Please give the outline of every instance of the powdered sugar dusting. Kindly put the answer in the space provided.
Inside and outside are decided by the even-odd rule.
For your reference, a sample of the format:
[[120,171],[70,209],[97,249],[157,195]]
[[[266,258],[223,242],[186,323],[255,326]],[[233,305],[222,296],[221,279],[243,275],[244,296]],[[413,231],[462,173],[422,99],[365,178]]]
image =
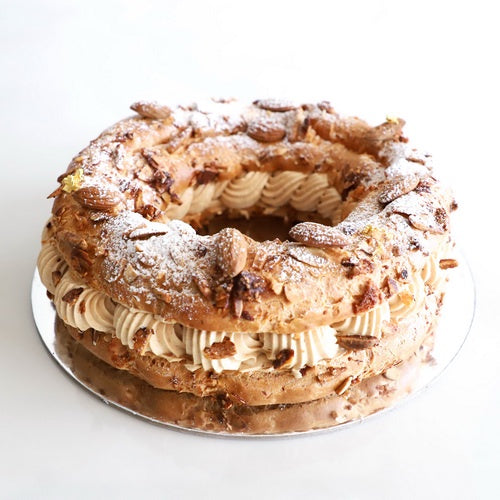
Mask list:
[[[210,244],[209,238],[197,235],[192,227],[180,220],[173,220],[165,224],[149,222],[134,212],[123,212],[105,224],[102,234],[103,245],[108,251],[103,263],[104,275],[107,282],[126,281],[128,290],[135,295],[137,302],[145,298],[147,303],[159,297],[154,293],[165,293],[164,300],[170,300],[169,292],[182,291],[185,295],[183,301],[183,309],[189,309],[190,299],[188,291],[192,285],[192,277],[200,271],[200,256],[206,252],[208,261],[202,264],[206,267],[213,266],[205,246]],[[157,283],[155,289],[151,290],[149,280],[152,275]],[[162,286],[168,282],[168,286]]]

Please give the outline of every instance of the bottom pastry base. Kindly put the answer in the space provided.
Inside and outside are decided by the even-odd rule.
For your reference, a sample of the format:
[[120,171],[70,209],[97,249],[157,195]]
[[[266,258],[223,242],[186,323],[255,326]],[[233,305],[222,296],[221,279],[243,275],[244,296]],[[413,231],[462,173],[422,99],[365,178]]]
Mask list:
[[342,395],[335,394],[316,400],[295,404],[279,404],[259,406],[238,405],[219,397],[199,397],[191,394],[155,388],[132,374],[112,367],[98,358],[73,339],[63,321],[56,318],[56,348],[58,356],[65,361],[78,379],[104,398],[143,416],[179,427],[217,433],[255,435],[296,433],[328,428],[363,418],[391,406],[411,392],[422,366],[430,362],[431,338],[409,359],[379,375],[370,377],[351,387]]

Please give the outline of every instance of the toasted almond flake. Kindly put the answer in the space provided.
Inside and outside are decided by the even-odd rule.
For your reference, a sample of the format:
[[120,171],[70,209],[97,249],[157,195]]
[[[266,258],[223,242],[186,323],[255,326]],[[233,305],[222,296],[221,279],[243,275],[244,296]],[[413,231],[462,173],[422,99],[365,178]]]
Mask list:
[[351,384],[353,377],[349,376],[342,382],[337,386],[335,390],[336,394],[340,396],[344,394],[349,388]]

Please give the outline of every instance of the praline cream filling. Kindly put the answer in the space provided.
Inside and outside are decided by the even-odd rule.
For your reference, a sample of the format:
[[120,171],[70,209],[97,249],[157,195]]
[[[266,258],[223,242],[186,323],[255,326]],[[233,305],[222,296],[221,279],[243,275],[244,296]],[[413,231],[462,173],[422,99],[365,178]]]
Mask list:
[[317,173],[307,174],[293,171],[269,172],[250,171],[230,181],[221,181],[190,187],[182,194],[180,205],[171,205],[166,211],[166,216],[170,219],[181,219],[187,215],[202,213],[206,210],[213,212],[221,212],[226,208],[240,210],[245,210],[257,205],[264,209],[266,213],[271,214],[276,210],[286,205],[290,205],[298,211],[307,212],[317,211],[322,217],[329,219],[334,223],[340,222],[340,212],[341,198],[338,192],[334,187],[329,185],[327,174]]
[[380,337],[384,322],[389,322],[391,319],[391,309],[388,302],[384,302],[378,306],[362,314],[356,315],[339,322],[332,325],[336,331],[345,334],[370,335]]
[[[194,371],[200,368],[217,372],[228,370],[250,371],[260,369],[270,369],[278,354],[285,349],[292,354],[285,367],[300,377],[300,369],[306,366],[314,366],[325,360],[334,358],[341,350],[336,341],[336,333],[381,336],[384,323],[408,317],[418,313],[425,303],[426,292],[425,286],[433,286],[445,279],[443,271],[439,267],[439,259],[430,258],[421,273],[414,273],[408,283],[395,295],[375,308],[330,326],[323,326],[295,334],[279,334],[268,332],[251,334],[245,333],[206,331],[167,322],[160,317],[147,312],[131,309],[116,303],[104,294],[85,285],[71,273],[53,245],[44,243],[38,261],[39,274],[43,284],[54,296],[54,303],[58,314],[64,322],[83,331],[90,328],[116,336],[123,344],[136,349],[138,340],[137,332],[144,328],[146,339],[141,345],[142,352],[151,352],[170,361],[184,361],[187,369]],[[233,355],[219,359],[213,359],[207,355],[206,349],[216,343],[223,342],[226,338],[234,344],[235,351]]]

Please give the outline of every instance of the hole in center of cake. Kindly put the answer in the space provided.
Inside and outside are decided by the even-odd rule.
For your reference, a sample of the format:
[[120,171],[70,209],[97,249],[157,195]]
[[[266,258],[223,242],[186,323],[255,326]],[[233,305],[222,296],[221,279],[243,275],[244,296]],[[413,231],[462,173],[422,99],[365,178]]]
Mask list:
[[248,219],[244,217],[230,217],[226,214],[222,214],[214,217],[196,232],[202,235],[209,235],[214,234],[225,228],[230,227],[235,228],[244,234],[260,242],[278,238],[282,241],[288,240],[288,233],[292,226],[300,221],[287,221],[280,217],[260,215],[253,216]]

